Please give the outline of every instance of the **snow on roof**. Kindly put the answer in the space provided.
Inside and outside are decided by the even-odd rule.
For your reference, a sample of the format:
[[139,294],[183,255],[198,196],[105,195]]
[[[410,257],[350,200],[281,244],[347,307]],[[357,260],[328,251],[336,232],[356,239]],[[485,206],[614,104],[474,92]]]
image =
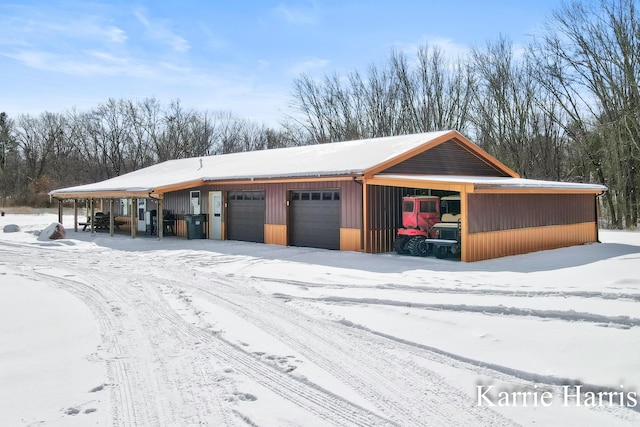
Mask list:
[[436,175],[401,175],[379,174],[373,178],[385,178],[392,179],[411,180],[425,182],[449,182],[465,184],[473,184],[475,189],[510,189],[563,190],[605,192],[608,188],[602,185],[553,181],[537,180],[520,178],[504,177],[468,176]]
[[215,181],[241,179],[258,179],[331,176],[336,175],[361,174],[366,170],[449,133],[454,137],[458,135],[454,130],[434,132],[303,146],[173,160],[168,161],[100,182],[55,190],[50,195],[74,193],[115,191],[140,192],[150,192],[157,188],[198,181]]

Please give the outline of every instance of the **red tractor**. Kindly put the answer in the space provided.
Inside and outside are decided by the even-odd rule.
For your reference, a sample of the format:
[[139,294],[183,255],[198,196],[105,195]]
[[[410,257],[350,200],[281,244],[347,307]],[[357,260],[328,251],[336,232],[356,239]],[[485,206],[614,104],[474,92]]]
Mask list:
[[426,256],[434,253],[440,259],[460,252],[460,196],[446,196],[441,198],[436,196],[403,196],[402,213],[403,228],[399,229],[394,246],[395,251],[399,254],[410,254],[414,256]]

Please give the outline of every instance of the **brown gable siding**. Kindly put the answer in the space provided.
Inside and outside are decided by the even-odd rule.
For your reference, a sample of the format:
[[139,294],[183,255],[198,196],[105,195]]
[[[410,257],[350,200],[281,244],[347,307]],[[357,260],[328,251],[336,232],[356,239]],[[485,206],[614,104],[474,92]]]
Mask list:
[[481,176],[508,176],[507,174],[493,167],[475,155],[453,140],[449,140],[387,169],[381,172],[388,174],[417,174],[440,175],[458,175]]
[[596,221],[595,198],[594,194],[477,194],[473,193],[468,195],[468,217],[469,233],[475,233],[556,225],[576,224]]

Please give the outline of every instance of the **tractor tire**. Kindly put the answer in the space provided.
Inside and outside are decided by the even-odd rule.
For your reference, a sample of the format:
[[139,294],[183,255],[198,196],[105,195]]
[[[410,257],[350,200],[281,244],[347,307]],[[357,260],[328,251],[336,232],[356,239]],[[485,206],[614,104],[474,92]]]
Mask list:
[[450,252],[448,246],[439,246],[435,248],[435,254],[438,259],[444,259],[448,257]]
[[412,256],[427,256],[431,253],[430,245],[423,236],[415,236],[408,242],[407,247]]
[[411,252],[407,249],[407,244],[409,239],[408,237],[403,235],[398,235],[394,243],[394,248],[395,252],[399,255],[407,255]]

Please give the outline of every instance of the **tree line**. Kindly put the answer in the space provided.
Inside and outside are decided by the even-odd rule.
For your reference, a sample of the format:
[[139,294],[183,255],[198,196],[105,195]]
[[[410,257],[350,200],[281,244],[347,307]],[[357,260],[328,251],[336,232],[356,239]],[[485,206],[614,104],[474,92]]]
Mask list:
[[452,58],[436,46],[422,45],[414,55],[393,50],[385,62],[342,75],[330,74],[318,79],[304,74],[293,81],[292,101],[293,111],[275,128],[234,116],[231,112],[202,112],[183,107],[177,99],[164,106],[156,99],[137,100],[111,99],[89,111],[46,112],[36,117],[21,115],[14,119],[0,113],[0,190],[3,203],[35,204],[48,202],[46,194],[51,189],[110,178],[169,159],[450,129],[456,129],[526,178],[599,183],[610,188],[600,200],[603,225],[615,228],[634,227],[638,224],[638,198],[640,151],[640,21],[636,13],[637,0],[588,0],[562,5],[547,20],[544,29],[525,46],[516,46],[503,36],[471,49],[468,55]]
[[294,145],[298,141],[290,133],[235,116],[230,111],[204,112],[186,108],[177,99],[165,106],[155,98],[139,100],[110,99],[89,111],[72,111],[64,113],[44,112],[38,116],[22,115],[13,120],[0,112],[0,181],[1,197],[5,204],[30,205],[42,206],[50,202],[47,193],[52,189],[104,180],[164,161],[173,159],[266,149]]

